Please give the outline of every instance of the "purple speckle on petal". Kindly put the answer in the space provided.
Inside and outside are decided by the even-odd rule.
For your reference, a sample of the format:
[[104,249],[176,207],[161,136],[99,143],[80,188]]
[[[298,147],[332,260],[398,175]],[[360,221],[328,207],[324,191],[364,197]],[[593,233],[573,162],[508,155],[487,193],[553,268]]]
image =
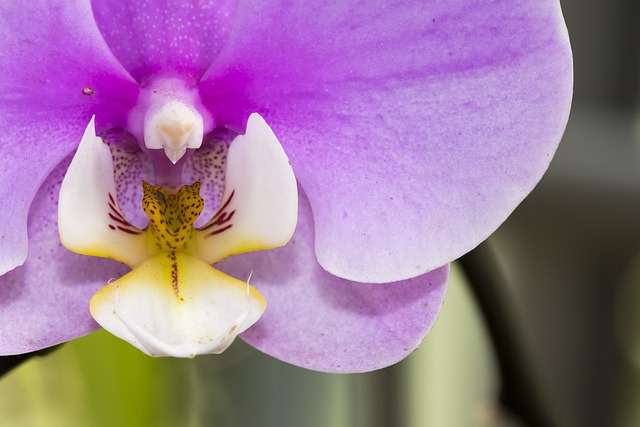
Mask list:
[[200,226],[213,217],[217,210],[220,204],[225,185],[226,163],[228,148],[228,142],[224,140],[209,138],[200,149],[196,150],[187,160],[183,172],[183,182],[187,184],[200,180],[201,184],[200,196],[205,200],[205,208],[196,222],[196,227]]

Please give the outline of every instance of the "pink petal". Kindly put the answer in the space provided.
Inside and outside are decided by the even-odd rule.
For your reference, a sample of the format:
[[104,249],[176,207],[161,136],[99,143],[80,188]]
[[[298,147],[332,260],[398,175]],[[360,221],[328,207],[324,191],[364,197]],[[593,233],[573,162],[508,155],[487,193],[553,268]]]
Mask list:
[[62,179],[69,163],[69,159],[59,166],[47,179],[37,194],[29,215],[30,250],[25,264],[0,277],[0,356],[33,351],[73,339],[98,329],[89,312],[89,301],[92,295],[112,278],[118,278],[128,271],[127,267],[113,261],[77,255],[63,248],[59,242],[56,218],[58,194]]
[[417,348],[435,321],[444,299],[448,277],[448,267],[443,267],[425,275],[403,282],[383,284],[368,284],[352,282],[336,277],[323,270],[316,260],[313,251],[313,222],[309,204],[305,194],[301,193],[298,227],[292,240],[284,248],[232,257],[218,265],[223,270],[242,280],[251,276],[250,282],[267,298],[267,309],[262,318],[241,337],[259,349],[281,360],[310,369],[331,372],[358,372],[374,370],[396,363]]
[[327,1],[311,5],[305,2],[264,2],[256,0],[239,3],[234,26],[224,49],[200,85],[204,102],[213,109],[216,121],[241,129],[248,114],[257,110],[271,125],[291,159],[297,178],[309,196],[316,226],[316,251],[320,264],[335,275],[364,282],[384,282],[414,277],[447,263],[469,251],[493,232],[533,188],[548,166],[564,130],[570,106],[572,79],[572,58],[558,0],[535,0],[484,2],[468,0],[446,1]]
[[235,0],[214,1],[210,0],[183,1],[179,0],[92,0],[92,4],[97,22],[108,44],[116,56],[135,78],[142,83],[155,73],[189,75],[196,81],[210,65],[222,47],[230,29],[235,9]]
[[0,140],[0,198],[3,207],[0,220],[0,275],[25,261],[27,250],[27,213],[32,200],[40,185],[55,166],[79,143],[82,133],[92,114],[97,114],[99,129],[109,125],[124,125],[126,110],[136,101],[137,87],[107,48],[95,25],[89,5],[86,1],[75,0],[62,2],[3,2],[0,6]]

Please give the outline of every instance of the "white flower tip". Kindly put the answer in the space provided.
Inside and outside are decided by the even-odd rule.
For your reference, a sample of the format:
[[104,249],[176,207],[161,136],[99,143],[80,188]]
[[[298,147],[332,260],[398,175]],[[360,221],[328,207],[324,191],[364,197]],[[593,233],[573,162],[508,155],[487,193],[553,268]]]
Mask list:
[[285,245],[293,235],[297,223],[298,197],[297,184],[291,164],[284,150],[273,131],[259,114],[255,113],[249,117],[245,134],[237,136],[231,143],[227,157],[226,176],[226,187],[219,210],[211,221],[198,229],[198,242],[196,253],[199,258],[213,264],[230,255],[251,251],[275,248]]
[[87,126],[75,154],[62,183],[59,195],[58,212],[58,225],[60,237],[64,246],[72,250],[76,250],[92,243],[87,241],[91,232],[95,228],[100,228],[96,224],[102,222],[107,203],[107,194],[114,191],[115,186],[114,182],[111,152],[101,138],[96,136],[94,122],[95,115]]
[[87,126],[76,152],[63,180],[59,193],[58,208],[58,229],[61,242],[66,248],[79,254],[112,258],[132,266],[137,265],[147,257],[147,240],[142,231],[129,224],[122,215],[118,207],[112,155],[109,147],[95,132],[93,118]]
[[146,114],[144,126],[144,138],[145,146],[150,149],[163,149],[170,161],[175,164],[186,152],[187,148],[195,149],[201,146],[204,133],[204,125],[202,116],[196,109],[178,100],[171,100],[159,107],[151,110]]
[[[201,354],[217,354],[222,352],[232,343],[236,336],[251,326],[260,318],[266,307],[266,302],[261,294],[251,286],[233,278],[194,258],[177,252],[173,259],[166,253],[152,258],[125,276],[101,289],[91,300],[91,312],[95,320],[104,328],[113,334],[129,342],[150,356],[167,356],[191,358]],[[172,283],[174,277],[178,278]]]
[[173,149],[169,147],[164,147],[164,150],[165,154],[170,161],[174,164],[175,164],[183,157],[186,152],[186,148],[174,149]]

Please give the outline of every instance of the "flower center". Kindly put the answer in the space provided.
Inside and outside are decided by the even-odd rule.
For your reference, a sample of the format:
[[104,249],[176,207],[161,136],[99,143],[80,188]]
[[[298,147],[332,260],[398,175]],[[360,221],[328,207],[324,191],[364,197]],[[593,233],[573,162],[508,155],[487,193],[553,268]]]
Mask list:
[[[266,309],[266,300],[253,286],[225,274],[211,266],[230,255],[279,247],[287,243],[294,231],[297,217],[297,186],[291,165],[272,130],[257,113],[248,118],[246,133],[235,137],[227,152],[224,190],[218,210],[204,226],[195,229],[194,223],[204,208],[200,181],[185,186],[175,185],[177,192],[143,182],[142,208],[151,221],[146,229],[139,229],[126,220],[118,203],[113,158],[109,146],[95,134],[94,120],[89,123],[61,186],[58,205],[58,225],[62,245],[77,253],[114,259],[130,266],[132,271],[106,285],[92,297],[89,310],[96,321],[107,330],[153,356],[193,357],[198,354],[219,353],[228,347],[236,336],[255,323]],[[177,135],[182,128],[169,126],[165,131]],[[181,169],[182,162],[169,168]]]
[[153,186],[143,181],[143,197],[142,206],[144,211],[150,219],[149,229],[156,242],[157,248],[162,251],[169,251],[184,250],[193,240],[195,232],[194,223],[204,208],[204,202],[199,193],[201,185],[200,181],[181,187],[176,194],[170,195],[161,186]]

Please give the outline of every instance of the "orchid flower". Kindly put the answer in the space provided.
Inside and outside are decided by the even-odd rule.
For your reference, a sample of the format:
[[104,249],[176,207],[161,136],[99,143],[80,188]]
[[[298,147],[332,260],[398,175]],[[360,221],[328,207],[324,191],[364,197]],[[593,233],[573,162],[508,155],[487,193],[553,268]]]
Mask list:
[[274,357],[306,368],[334,372],[360,372],[392,365],[418,347],[434,323],[445,296],[449,263],[476,246],[494,231],[533,188],[547,168],[563,132],[571,101],[572,63],[567,34],[558,0],[477,1],[471,0],[362,1],[330,0],[315,2],[181,0],[42,0],[23,3],[0,1],[0,217],[0,355],[18,354],[50,346],[93,332],[100,325],[149,354],[183,356],[223,351],[240,332],[243,340]]

